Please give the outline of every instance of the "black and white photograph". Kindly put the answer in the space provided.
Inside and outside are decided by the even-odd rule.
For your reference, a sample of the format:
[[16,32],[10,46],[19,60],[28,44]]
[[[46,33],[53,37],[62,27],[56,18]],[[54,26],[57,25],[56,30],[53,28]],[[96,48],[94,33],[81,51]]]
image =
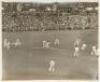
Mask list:
[[98,80],[98,65],[99,61],[98,60],[99,56],[98,49],[99,51],[98,40],[98,28],[99,30],[98,21],[99,17],[98,14],[99,2],[56,2],[58,1],[52,2],[45,2],[47,3],[39,2],[33,2],[35,1],[27,2],[8,2],[2,1],[2,7],[1,5],[2,13],[2,44],[2,80],[90,80],[95,81],[93,80]]

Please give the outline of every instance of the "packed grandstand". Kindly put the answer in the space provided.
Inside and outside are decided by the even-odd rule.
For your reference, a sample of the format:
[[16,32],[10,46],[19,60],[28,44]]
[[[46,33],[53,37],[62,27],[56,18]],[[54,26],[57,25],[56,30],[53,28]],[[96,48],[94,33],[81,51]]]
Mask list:
[[3,2],[2,7],[3,5],[2,14],[2,30],[7,32],[10,31],[14,32],[17,31],[41,31],[54,30],[58,30],[75,29],[97,29],[98,27],[98,4],[96,3],[75,3],[77,4],[69,3],[54,3],[50,4],[34,3],[11,3]]

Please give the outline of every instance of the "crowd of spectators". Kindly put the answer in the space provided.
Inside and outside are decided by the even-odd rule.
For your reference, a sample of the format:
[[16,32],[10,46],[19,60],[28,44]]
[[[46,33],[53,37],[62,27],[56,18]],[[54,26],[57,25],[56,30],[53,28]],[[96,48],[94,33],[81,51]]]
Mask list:
[[39,12],[41,13],[30,14],[30,12],[26,13],[28,14],[24,13],[20,13],[16,12],[18,13],[3,13],[2,16],[2,24],[3,28],[2,26],[3,31],[14,31],[12,32],[17,31],[40,31],[45,30],[43,31],[52,30],[58,30],[73,29],[97,29],[98,25],[98,18],[97,14],[93,13],[95,14],[83,15],[79,15],[81,14],[74,15],[59,13],[58,12],[54,14],[55,13],[49,13],[49,12],[45,14],[45,12],[43,13]]

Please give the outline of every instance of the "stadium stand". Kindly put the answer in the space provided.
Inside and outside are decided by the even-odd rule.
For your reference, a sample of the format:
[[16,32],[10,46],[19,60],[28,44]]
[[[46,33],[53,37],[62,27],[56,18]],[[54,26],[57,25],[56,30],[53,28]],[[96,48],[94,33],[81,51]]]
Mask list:
[[[53,11],[50,12],[50,10],[48,11],[44,11],[45,9],[42,11],[36,11],[36,9],[34,9],[30,8],[29,10],[25,11],[21,11],[22,9],[18,11],[10,11],[6,12],[5,10],[7,10],[6,8],[3,10],[2,19],[3,20],[2,25],[3,26],[2,29],[4,31],[14,31],[12,32],[17,31],[42,31],[44,28],[45,32],[47,30],[57,30],[74,29],[97,29],[98,25],[98,16],[97,11],[95,12],[90,12],[90,9],[88,12],[84,10],[85,12],[81,13],[83,14],[79,13],[80,12],[83,12],[79,10],[78,12],[78,13],[72,13],[68,11],[66,11],[60,12],[60,9]],[[76,12],[74,8],[73,10],[70,11]],[[30,13],[30,9],[32,10]],[[21,8],[23,8],[22,5]],[[39,9],[41,7],[40,5]],[[8,4],[10,3],[5,3]]]

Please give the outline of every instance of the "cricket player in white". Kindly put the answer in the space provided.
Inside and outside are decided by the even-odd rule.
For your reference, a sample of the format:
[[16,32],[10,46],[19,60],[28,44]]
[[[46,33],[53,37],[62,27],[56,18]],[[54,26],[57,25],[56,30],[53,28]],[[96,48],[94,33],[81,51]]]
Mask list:
[[76,39],[74,43],[74,46],[79,46],[81,42],[81,39]]
[[60,43],[59,39],[56,38],[54,42],[54,43],[58,48]]
[[46,42],[46,48],[50,48],[50,42]]
[[43,44],[43,48],[46,48],[46,43],[48,42],[44,40],[43,42],[42,40]]
[[8,49],[10,49],[10,44],[11,44],[9,40],[8,42],[8,39],[4,39],[4,47]]
[[21,43],[20,39],[16,39],[16,42],[12,43],[12,45],[14,45],[16,47],[21,45]]
[[43,42],[42,40],[43,44],[43,48],[50,48],[50,42],[48,42],[44,40]]
[[55,70],[55,61],[53,60],[52,59],[49,63],[49,67],[48,71],[50,72],[54,72]]
[[74,56],[79,56],[79,51],[80,51],[79,47],[75,47]]
[[85,44],[82,44],[81,50],[83,50],[83,52],[86,48],[88,46],[84,43]]
[[92,55],[98,55],[98,51],[96,47],[97,46],[92,46],[91,56]]

